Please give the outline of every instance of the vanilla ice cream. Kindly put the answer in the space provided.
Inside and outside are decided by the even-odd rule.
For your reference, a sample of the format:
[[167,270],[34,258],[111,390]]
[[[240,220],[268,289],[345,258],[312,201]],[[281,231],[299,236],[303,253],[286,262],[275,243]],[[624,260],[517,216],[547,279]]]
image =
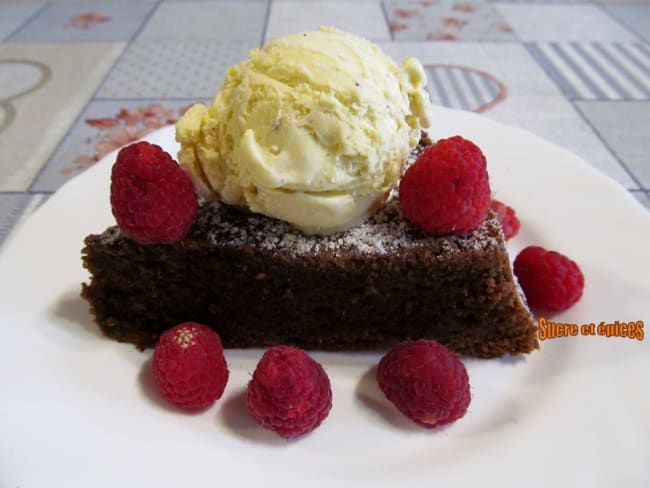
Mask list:
[[176,125],[176,139],[180,142],[179,161],[195,183],[199,195],[208,200],[218,200],[287,221],[306,233],[327,234],[343,230],[358,223],[379,208],[398,179],[410,149],[417,144],[422,127],[429,127],[430,100],[425,90],[426,80],[421,64],[412,57],[397,65],[370,42],[335,29],[323,28],[317,31],[293,34],[269,42],[264,48],[251,51],[248,60],[230,68],[218,93],[209,107],[201,104],[192,106]]

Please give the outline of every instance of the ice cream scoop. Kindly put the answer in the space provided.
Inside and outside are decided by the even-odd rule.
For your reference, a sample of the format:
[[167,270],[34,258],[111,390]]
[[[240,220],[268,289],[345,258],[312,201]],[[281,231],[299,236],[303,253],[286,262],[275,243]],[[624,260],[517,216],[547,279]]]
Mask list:
[[252,211],[287,221],[306,233],[327,234],[347,229],[361,221],[379,208],[398,179],[410,150],[418,141],[422,128],[430,125],[430,100],[425,90],[426,78],[420,62],[410,57],[399,66],[369,41],[332,28],[322,28],[316,31],[293,34],[270,41],[263,48],[251,51],[248,60],[230,68],[211,106],[193,105],[176,124],[176,138],[180,144],[179,161],[195,183],[199,195],[206,199],[247,207]]

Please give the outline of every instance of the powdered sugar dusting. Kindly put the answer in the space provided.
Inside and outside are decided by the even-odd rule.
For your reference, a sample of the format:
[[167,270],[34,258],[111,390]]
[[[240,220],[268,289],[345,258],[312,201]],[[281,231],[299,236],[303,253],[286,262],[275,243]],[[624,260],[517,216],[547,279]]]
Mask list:
[[361,224],[344,232],[326,236],[306,235],[284,222],[240,209],[215,202],[208,204],[201,209],[196,231],[205,235],[214,246],[231,247],[250,246],[255,249],[272,253],[278,252],[297,255],[328,252],[336,254],[341,251],[351,251],[362,254],[383,254],[392,253],[401,249],[423,246],[435,247],[438,252],[442,253],[472,249],[482,249],[499,244],[498,237],[500,230],[496,219],[490,218],[477,230],[465,236],[453,236],[435,237],[418,229],[403,218],[396,198],[391,198],[381,210]]
[[101,237],[104,244],[111,245],[116,243],[119,239],[123,237],[123,233],[121,231],[116,225],[105,230]]

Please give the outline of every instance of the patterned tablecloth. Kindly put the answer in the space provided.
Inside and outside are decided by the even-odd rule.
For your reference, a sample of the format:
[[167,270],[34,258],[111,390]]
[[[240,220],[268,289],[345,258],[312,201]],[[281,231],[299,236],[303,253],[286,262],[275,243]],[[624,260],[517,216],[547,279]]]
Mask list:
[[646,208],[650,208],[650,1],[515,1],[443,0],[421,1],[394,0],[320,1],[272,0],[60,1],[0,1],[0,246],[14,228],[66,181],[85,170],[109,151],[175,121],[189,103],[211,100],[228,66],[242,60],[250,50],[279,35],[329,25],[369,38],[397,60],[414,54],[426,65],[432,101],[440,105],[479,112],[488,117],[526,129],[573,152],[627,188]]

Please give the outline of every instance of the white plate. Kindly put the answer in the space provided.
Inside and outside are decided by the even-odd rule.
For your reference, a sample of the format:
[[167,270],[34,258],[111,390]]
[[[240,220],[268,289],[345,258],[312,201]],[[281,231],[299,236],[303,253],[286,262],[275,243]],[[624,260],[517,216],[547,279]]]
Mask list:
[[[88,278],[79,261],[83,237],[112,223],[108,200],[109,171],[114,154],[64,186],[16,232],[0,257],[0,313],[3,338],[0,359],[0,487],[190,486],[195,485],[326,486],[413,486],[417,482],[435,482],[437,486],[483,484],[493,479],[501,486],[650,486],[650,417],[650,340],[581,336],[543,341],[540,350],[525,357],[497,360],[466,360],[474,399],[466,416],[451,427],[431,432],[418,427],[398,415],[376,387],[372,370],[380,355],[314,353],[330,374],[335,402],[329,418],[311,435],[288,442],[254,425],[245,411],[242,394],[262,351],[227,350],[231,376],[224,397],[209,410],[192,416],[174,411],[159,400],[149,377],[150,353],[100,337],[79,295],[80,283]],[[553,318],[557,322],[591,323],[648,320],[650,216],[621,186],[595,171],[579,158],[526,132],[469,113],[437,109],[435,138],[461,134],[480,144],[487,156],[495,195],[515,207],[521,217],[522,231],[509,245],[512,256],[527,244],[539,244],[565,253],[579,262],[587,279],[584,298],[569,311]],[[149,139],[175,153],[172,127],[153,133]]]

